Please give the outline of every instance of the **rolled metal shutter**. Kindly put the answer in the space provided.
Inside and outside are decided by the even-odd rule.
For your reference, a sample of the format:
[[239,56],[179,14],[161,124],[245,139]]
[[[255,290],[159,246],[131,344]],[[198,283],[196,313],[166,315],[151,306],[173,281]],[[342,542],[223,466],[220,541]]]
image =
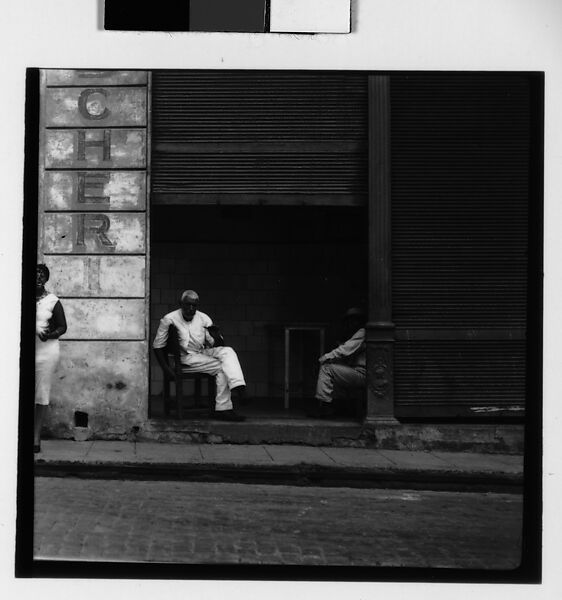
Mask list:
[[391,77],[393,319],[397,327],[395,351],[395,402],[398,416],[472,416],[523,415],[525,397],[525,336],[527,301],[527,272],[530,144],[530,81],[522,74],[423,74]]
[[340,72],[242,71],[180,71],[167,70],[152,72],[152,202],[156,204],[281,204],[362,205],[366,203],[367,183],[367,82],[365,74]]

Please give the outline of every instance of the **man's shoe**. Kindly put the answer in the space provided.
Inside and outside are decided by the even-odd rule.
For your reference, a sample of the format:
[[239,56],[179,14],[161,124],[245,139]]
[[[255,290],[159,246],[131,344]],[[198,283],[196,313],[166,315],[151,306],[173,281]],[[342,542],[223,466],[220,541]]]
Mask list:
[[236,396],[237,404],[241,406],[247,406],[250,402],[250,398],[247,392],[247,389],[245,385],[241,385],[232,389],[231,392]]
[[215,419],[220,420],[232,422],[238,422],[245,421],[245,417],[237,413],[233,410],[226,410],[224,411],[215,411],[214,416]]
[[315,418],[329,418],[335,416],[335,411],[331,403],[323,402],[321,401],[318,406],[306,412],[308,417]]

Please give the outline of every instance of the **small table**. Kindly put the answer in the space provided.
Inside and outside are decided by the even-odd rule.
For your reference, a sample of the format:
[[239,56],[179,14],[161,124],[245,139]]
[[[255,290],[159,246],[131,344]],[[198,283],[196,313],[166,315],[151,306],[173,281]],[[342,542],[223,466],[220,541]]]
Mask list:
[[319,331],[319,356],[324,355],[325,335],[326,323],[293,323],[284,325],[284,396],[284,408],[289,409],[289,395],[290,373],[290,335],[292,331]]

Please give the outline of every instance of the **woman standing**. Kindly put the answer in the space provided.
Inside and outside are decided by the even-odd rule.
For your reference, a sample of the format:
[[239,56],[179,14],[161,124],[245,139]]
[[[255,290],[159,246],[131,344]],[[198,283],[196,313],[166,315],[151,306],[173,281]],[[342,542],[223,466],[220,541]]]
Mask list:
[[34,436],[34,453],[40,452],[40,435],[46,407],[49,403],[50,390],[52,377],[59,360],[59,342],[58,338],[66,332],[67,328],[64,311],[58,297],[44,289],[50,275],[49,270],[45,264],[38,264],[36,270],[36,355],[35,378],[35,413]]

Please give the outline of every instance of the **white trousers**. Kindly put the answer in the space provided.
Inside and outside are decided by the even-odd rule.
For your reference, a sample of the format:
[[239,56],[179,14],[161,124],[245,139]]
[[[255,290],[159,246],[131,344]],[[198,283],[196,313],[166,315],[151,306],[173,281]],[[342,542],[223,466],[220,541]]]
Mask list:
[[366,378],[366,372],[364,367],[353,367],[343,364],[326,362],[320,366],[315,397],[324,402],[332,402],[334,389],[335,386],[346,388],[361,388],[365,386]]
[[245,385],[245,381],[236,352],[230,347],[221,346],[205,349],[200,352],[193,352],[182,356],[182,371],[186,373],[205,373],[215,376],[216,388],[215,411],[231,410],[233,407],[230,390],[239,386]]
[[60,351],[58,339],[50,339],[43,342],[38,338],[36,338],[35,369],[35,404],[48,405],[50,394],[52,378],[58,363]]

